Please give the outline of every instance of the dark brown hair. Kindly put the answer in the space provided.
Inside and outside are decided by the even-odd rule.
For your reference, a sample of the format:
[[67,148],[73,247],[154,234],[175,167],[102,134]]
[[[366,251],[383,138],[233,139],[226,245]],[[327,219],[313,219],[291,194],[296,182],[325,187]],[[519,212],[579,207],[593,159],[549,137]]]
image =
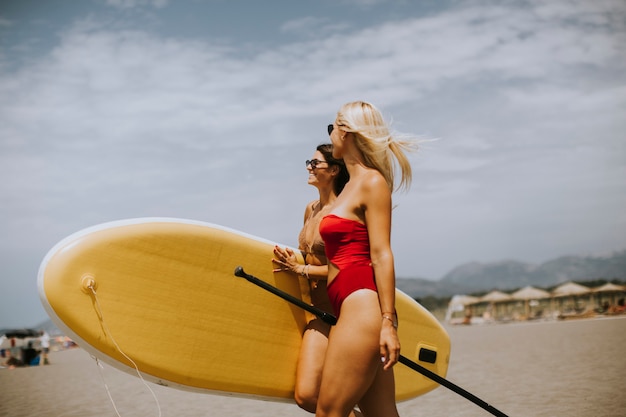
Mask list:
[[332,144],[326,143],[318,145],[316,149],[323,155],[326,161],[330,166],[334,165],[338,167],[339,171],[338,175],[334,178],[334,188],[335,194],[339,195],[343,189],[345,185],[349,180],[349,174],[343,160],[332,157]]

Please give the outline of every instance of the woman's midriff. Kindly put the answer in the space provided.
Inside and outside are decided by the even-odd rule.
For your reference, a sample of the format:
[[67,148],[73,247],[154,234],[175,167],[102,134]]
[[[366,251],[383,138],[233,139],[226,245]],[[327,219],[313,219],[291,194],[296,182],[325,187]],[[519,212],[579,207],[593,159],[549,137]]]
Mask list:
[[[332,307],[327,294],[327,280],[321,280],[309,279],[311,303],[315,306],[327,312],[332,313]],[[324,266],[327,261],[325,255],[310,253],[305,256],[305,263],[314,266]]]
[[318,285],[315,289],[311,288],[310,298],[311,296],[311,302],[314,306],[319,308],[329,313],[333,313],[333,309],[328,297],[326,281],[319,281]]

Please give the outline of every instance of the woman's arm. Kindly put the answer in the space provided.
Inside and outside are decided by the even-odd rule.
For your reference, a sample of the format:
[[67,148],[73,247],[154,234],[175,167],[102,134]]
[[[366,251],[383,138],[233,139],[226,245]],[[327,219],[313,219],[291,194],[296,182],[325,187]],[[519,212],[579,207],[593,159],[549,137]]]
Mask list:
[[328,265],[302,264],[298,263],[296,255],[292,249],[275,246],[274,251],[275,257],[272,261],[281,267],[274,269],[274,272],[289,271],[307,278],[317,280],[326,280],[328,276]]
[[[318,265],[308,264],[304,265],[297,262],[297,258],[294,252],[288,248],[281,248],[277,246],[274,249],[274,253],[277,257],[272,260],[282,267],[274,269],[274,272],[278,272],[287,270],[293,273],[301,275],[309,279],[320,280],[326,280],[328,275],[328,265]],[[311,215],[316,204],[318,204],[319,200],[314,200],[307,204],[304,214],[303,224],[306,224]]]
[[391,226],[391,193],[384,179],[380,174],[368,176],[364,182],[362,192],[364,214],[368,231],[370,247],[370,254],[376,282],[380,304],[382,325],[381,334],[381,355],[385,361],[385,369],[389,368],[397,362],[400,350],[400,345],[397,333],[397,319],[395,307],[395,277],[394,260],[390,242]]

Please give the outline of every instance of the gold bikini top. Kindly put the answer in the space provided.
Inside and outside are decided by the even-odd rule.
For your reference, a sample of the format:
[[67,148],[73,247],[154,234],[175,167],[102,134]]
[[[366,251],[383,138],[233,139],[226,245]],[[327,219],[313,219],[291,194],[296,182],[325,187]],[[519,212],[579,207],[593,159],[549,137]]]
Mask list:
[[[298,238],[299,248],[301,250],[304,257],[310,254],[314,256],[325,263],[326,262],[325,245],[323,240],[319,232],[319,223],[321,220],[322,216],[319,216],[320,211],[316,211],[320,201],[317,201],[312,204],[311,211],[303,226]],[[307,240],[307,235],[311,235],[310,229],[314,227],[313,239]]]

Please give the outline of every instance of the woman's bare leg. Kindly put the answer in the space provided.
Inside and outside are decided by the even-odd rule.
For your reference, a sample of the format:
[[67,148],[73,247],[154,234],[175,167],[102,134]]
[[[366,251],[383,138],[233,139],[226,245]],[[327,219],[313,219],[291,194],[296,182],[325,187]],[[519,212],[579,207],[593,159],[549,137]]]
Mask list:
[[398,417],[398,413],[395,401],[395,382],[393,372],[393,368],[385,371],[380,363],[374,381],[359,403],[360,409],[365,417],[387,416],[392,417]]
[[[339,321],[331,331],[322,378],[316,414],[319,417],[347,417],[358,402],[362,402],[365,409],[360,409],[366,417],[377,417],[373,415],[368,415],[366,411],[375,412],[380,409],[395,410],[395,398],[391,397],[391,403],[386,389],[381,390],[382,384],[393,378],[393,374],[378,375],[381,363],[379,346],[381,325],[381,316],[377,292],[369,290],[360,290],[353,293],[344,300]],[[375,408],[371,404],[380,400],[387,403]],[[393,412],[385,417],[394,416]]]
[[312,413],[315,413],[318,398],[325,355],[328,344],[328,335],[330,330],[330,326],[319,319],[314,319],[306,326],[303,336],[297,367],[296,376],[295,393],[294,397],[297,404],[303,409]]

